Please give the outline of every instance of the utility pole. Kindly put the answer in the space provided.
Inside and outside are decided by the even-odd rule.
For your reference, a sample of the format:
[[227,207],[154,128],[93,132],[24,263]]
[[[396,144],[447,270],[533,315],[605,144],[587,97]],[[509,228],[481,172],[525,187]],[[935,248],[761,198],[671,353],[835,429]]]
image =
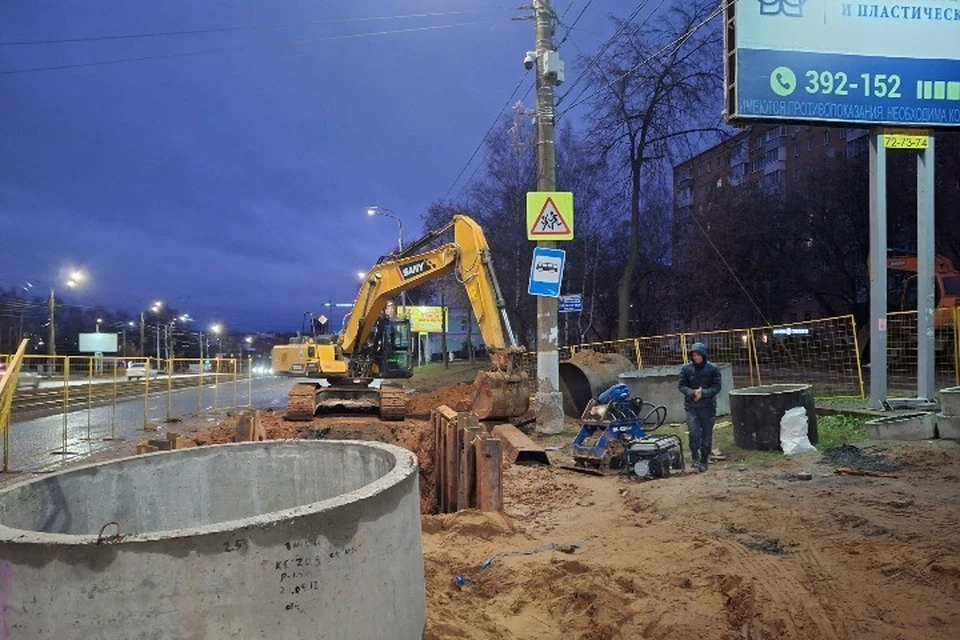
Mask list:
[[54,312],[55,306],[55,296],[54,289],[51,287],[49,299],[49,306],[48,321],[49,325],[48,346],[48,353],[51,357],[56,355],[55,340],[55,328],[54,324],[55,316]]
[[145,336],[144,317],[144,313],[142,310],[140,313],[140,328],[139,353],[140,357],[145,357]]
[[[545,74],[545,63],[548,52],[554,52],[552,40],[554,15],[551,9],[549,0],[534,0],[537,101],[537,156],[538,172],[537,189],[541,192],[552,192],[556,190],[554,130],[555,119],[554,92],[555,80]],[[562,394],[559,390],[558,311],[558,300],[552,297],[537,296],[537,365],[536,428],[539,433],[556,434],[563,432]],[[538,247],[555,248],[557,243],[550,241],[539,241]]]

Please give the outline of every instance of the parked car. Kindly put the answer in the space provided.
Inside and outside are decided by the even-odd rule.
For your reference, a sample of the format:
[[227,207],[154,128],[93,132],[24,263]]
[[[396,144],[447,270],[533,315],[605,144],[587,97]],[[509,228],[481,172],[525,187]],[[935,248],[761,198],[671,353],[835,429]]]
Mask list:
[[149,375],[150,378],[155,378],[159,376],[159,371],[151,367],[148,371],[145,362],[134,362],[127,365],[125,373],[127,380],[143,379]]
[[[17,389],[35,389],[39,387],[40,380],[40,376],[38,373],[21,368],[18,377]],[[5,362],[0,362],[0,377],[6,375],[7,365]]]

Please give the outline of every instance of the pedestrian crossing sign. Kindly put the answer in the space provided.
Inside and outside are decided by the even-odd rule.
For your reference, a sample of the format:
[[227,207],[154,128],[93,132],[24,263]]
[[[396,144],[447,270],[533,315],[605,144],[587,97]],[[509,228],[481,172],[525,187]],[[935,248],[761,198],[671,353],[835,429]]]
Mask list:
[[527,228],[529,240],[573,240],[573,192],[527,192]]

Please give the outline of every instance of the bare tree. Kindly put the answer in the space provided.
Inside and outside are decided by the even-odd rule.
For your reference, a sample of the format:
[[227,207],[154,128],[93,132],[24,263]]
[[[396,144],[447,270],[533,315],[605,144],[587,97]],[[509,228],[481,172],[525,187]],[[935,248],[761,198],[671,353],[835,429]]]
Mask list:
[[[590,138],[597,141],[601,156],[624,168],[629,192],[629,240],[624,267],[618,285],[618,336],[627,337],[629,333],[630,303],[646,239],[668,234],[668,224],[658,229],[648,223],[644,234],[642,198],[650,171],[647,164],[672,158],[673,151],[705,136],[715,136],[720,133],[721,65],[721,35],[716,2],[712,0],[695,0],[674,7],[649,28],[634,27],[618,28],[612,47],[591,68],[591,84],[599,88],[592,100]],[[655,272],[648,272],[646,277],[655,277]]]

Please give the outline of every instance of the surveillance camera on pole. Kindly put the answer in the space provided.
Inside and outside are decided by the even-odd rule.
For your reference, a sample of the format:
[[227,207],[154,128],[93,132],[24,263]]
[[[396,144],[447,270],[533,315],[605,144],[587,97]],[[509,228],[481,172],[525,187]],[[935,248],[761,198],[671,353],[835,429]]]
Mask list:
[[535,51],[527,51],[523,61],[524,67],[528,70],[532,70],[536,62],[537,55]]

